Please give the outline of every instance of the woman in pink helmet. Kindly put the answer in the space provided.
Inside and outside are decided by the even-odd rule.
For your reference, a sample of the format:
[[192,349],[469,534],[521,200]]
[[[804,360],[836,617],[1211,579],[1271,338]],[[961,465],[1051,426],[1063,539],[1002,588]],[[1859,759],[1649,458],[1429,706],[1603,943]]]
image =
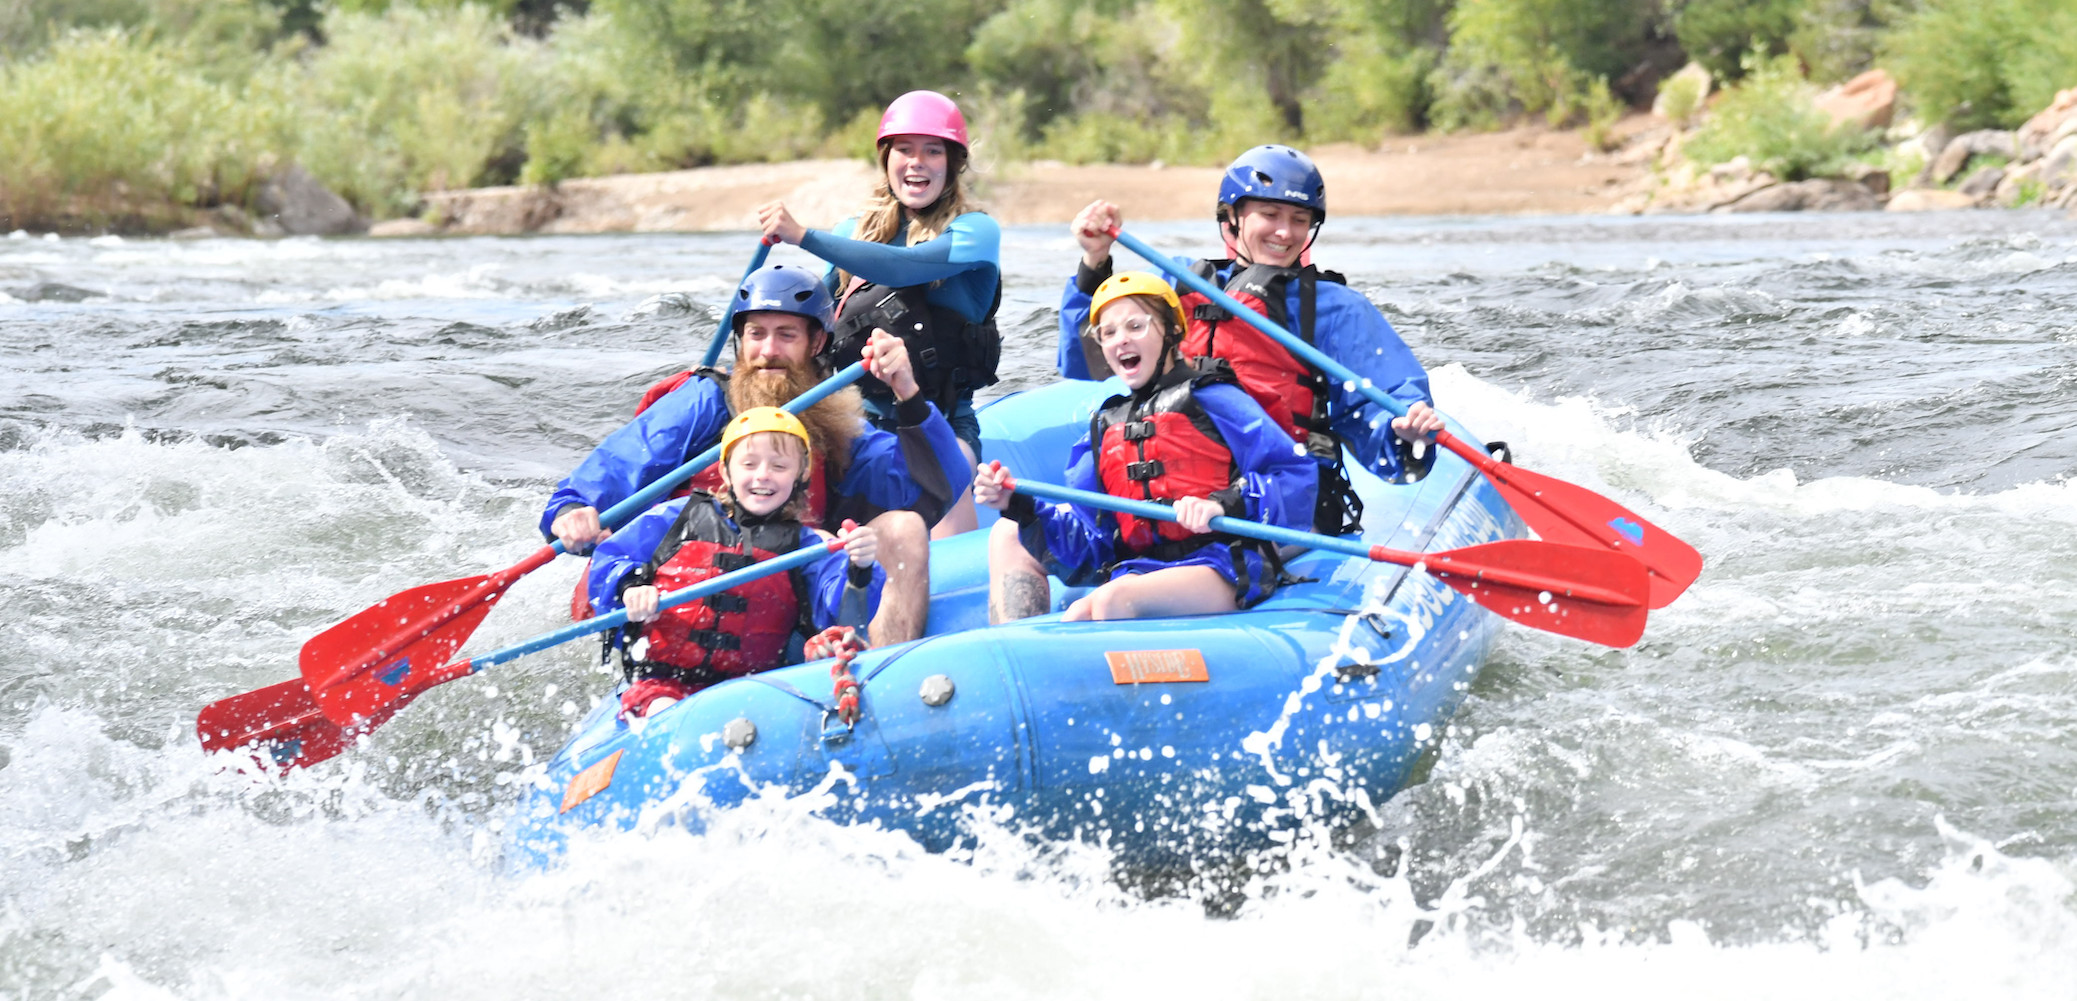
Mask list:
[[[948,419],[974,462],[980,458],[979,426],[972,403],[974,391],[994,383],[1002,343],[993,318],[1000,301],[1000,228],[992,218],[970,205],[960,179],[970,160],[965,118],[951,99],[932,91],[912,91],[894,100],[882,115],[877,142],[880,176],[864,212],[826,232],[803,227],[778,200],[759,207],[764,234],[800,247],[830,263],[826,280],[839,302],[832,346],[837,367],[858,359],[861,346],[876,328],[904,338],[921,392],[906,405],[897,405],[888,389],[869,377],[861,383],[872,422],[887,429],[922,422],[924,406],[936,406]],[[945,515],[933,532],[939,538],[976,527],[970,491]]]

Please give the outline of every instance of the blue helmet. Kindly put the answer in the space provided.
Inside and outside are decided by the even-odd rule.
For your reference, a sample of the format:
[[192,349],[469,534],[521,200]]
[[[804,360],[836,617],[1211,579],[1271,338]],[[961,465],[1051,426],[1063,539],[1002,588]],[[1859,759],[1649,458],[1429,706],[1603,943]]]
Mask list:
[[1223,222],[1228,219],[1231,208],[1243,199],[1253,198],[1298,205],[1312,210],[1316,227],[1326,216],[1325,186],[1322,175],[1307,155],[1291,147],[1271,144],[1250,148],[1230,164],[1222,178],[1218,197],[1219,219]]
[[738,288],[733,303],[732,330],[740,335],[746,314],[752,312],[782,312],[806,317],[818,324],[821,331],[831,331],[834,325],[834,301],[821,280],[805,268],[783,264],[770,264],[751,273]]

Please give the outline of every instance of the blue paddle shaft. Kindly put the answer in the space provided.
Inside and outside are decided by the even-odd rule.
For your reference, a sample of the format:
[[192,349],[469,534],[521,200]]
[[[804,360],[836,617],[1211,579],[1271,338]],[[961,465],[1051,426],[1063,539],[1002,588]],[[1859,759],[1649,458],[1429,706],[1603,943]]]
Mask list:
[[1408,404],[1378,389],[1368,381],[1266,317],[1236,300],[1168,256],[1157,251],[1131,235],[1120,230],[1114,233],[1116,240],[1190,289],[1204,295],[1221,307],[1277,341],[1289,351],[1326,374],[1349,385],[1368,399],[1389,411],[1396,417],[1408,416]]
[[[771,574],[804,566],[842,548],[840,543],[828,543],[803,548],[663,595],[657,604],[660,612],[707,596],[725,591]],[[514,645],[471,658],[468,662],[470,673],[535,652],[559,645],[573,639],[618,627],[626,623],[627,613],[625,608],[538,636]]]
[[[716,330],[712,337],[703,357],[702,366],[711,366],[715,365],[731,330],[737,296],[732,289]],[[772,243],[768,241],[761,241],[741,281],[747,282],[751,274],[763,267],[771,251]]]
[[[1360,542],[1224,516],[1214,516],[1209,523],[1213,530],[1234,535],[1375,559],[1373,547]],[[1154,520],[1173,522],[1177,520],[1174,509],[1170,506],[1056,485],[1012,479],[1012,489],[1016,492]]]
[[[616,528],[636,515],[646,510],[674,489],[718,460],[721,447],[716,444],[609,509],[600,516],[600,523],[607,528]],[[797,414],[856,381],[865,374],[864,361],[852,364],[786,404],[783,409]],[[567,551],[559,539],[552,547],[559,553]]]

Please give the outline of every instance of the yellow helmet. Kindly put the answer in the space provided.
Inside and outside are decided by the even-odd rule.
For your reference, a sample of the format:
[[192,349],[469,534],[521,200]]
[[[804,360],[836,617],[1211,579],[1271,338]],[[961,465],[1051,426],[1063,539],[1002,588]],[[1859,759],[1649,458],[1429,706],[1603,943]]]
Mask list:
[[1100,285],[1092,298],[1085,335],[1093,331],[1096,319],[1109,303],[1121,297],[1135,295],[1151,295],[1161,299],[1169,306],[1176,324],[1173,336],[1180,337],[1188,324],[1177,293],[1163,278],[1148,272],[1131,271],[1115,274]]
[[794,436],[802,441],[806,458],[805,472],[812,469],[813,459],[812,444],[807,429],[794,414],[775,407],[759,407],[746,410],[733,417],[726,426],[721,441],[721,462],[725,465],[735,444],[747,436],[762,432],[778,432]]

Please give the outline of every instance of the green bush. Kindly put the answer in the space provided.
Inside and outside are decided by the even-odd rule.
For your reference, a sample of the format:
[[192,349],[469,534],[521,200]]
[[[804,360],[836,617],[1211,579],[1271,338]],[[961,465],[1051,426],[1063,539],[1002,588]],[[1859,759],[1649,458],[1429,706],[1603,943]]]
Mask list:
[[180,63],[177,51],[121,29],[65,34],[38,56],[0,67],[0,151],[0,212],[9,228],[27,226],[148,227],[174,224],[181,208],[243,201],[259,170],[273,159],[271,112]]
[[1684,126],[1703,108],[1705,82],[1697,76],[1688,74],[1677,74],[1664,79],[1658,87],[1659,96],[1662,100],[1661,109],[1669,120]]
[[334,11],[323,23],[328,43],[307,53],[303,60],[278,64],[256,85],[297,112],[287,131],[298,158],[316,178],[377,218],[415,211],[420,193],[516,180],[528,143],[523,123],[536,116],[542,89],[537,66],[545,63],[538,43],[514,37],[485,7],[465,6],[441,10],[396,6],[376,15]]
[[1929,0],[1914,14],[1902,21],[1886,40],[1884,50],[1904,90],[1927,118],[1948,121],[1960,128],[1991,126],[2014,127],[2049,104],[2058,90],[2077,85],[2077,7],[2064,0]]
[[1724,92],[1702,127],[1682,147],[1687,156],[1701,164],[1717,164],[1745,154],[1756,167],[1787,181],[1841,171],[1857,152],[1873,141],[1866,134],[1850,129],[1834,129],[1830,118],[1811,104],[1817,89],[1802,77],[1797,61],[1791,56],[1766,57],[1752,52],[1742,64],[1747,78]]

